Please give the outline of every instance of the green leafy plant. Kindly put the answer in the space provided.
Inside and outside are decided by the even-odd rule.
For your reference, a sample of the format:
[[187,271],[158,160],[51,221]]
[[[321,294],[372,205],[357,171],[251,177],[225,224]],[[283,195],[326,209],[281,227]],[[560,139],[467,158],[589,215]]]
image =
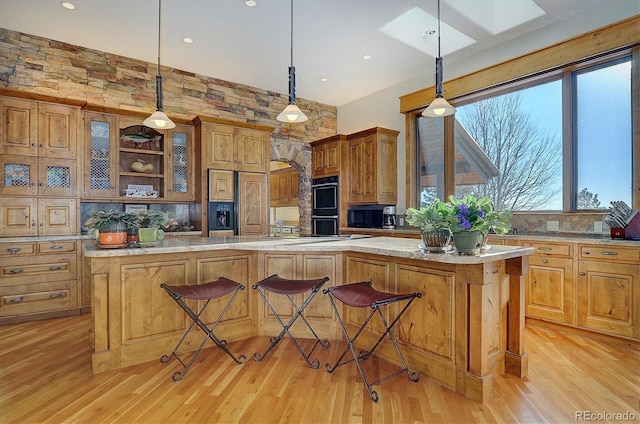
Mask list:
[[165,225],[168,221],[167,214],[161,211],[153,210],[148,210],[144,211],[138,212],[141,224],[139,228],[159,228]]
[[502,211],[498,212],[494,210],[491,200],[488,196],[477,198],[471,195],[466,195],[461,198],[450,196],[449,201],[452,207],[449,217],[450,227],[452,232],[470,231],[479,231],[486,235],[491,230],[497,234],[506,234],[511,227],[510,218],[513,215],[511,211]]
[[408,208],[405,213],[406,222],[410,225],[420,228],[422,232],[428,232],[440,228],[449,228],[450,224],[449,217],[451,213],[452,206],[437,199],[432,204],[427,207],[423,207],[419,209],[413,208]]
[[88,228],[103,232],[116,231],[125,231],[125,223],[123,220],[124,213],[120,211],[112,209],[107,210],[101,210],[91,213],[88,220],[84,223]]

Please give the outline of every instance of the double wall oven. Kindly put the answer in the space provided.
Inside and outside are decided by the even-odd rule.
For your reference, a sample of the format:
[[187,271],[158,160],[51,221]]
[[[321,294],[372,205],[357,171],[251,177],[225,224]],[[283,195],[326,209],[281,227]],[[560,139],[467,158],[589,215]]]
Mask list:
[[338,204],[339,200],[338,180],[337,176],[314,179],[312,182],[312,197],[313,201],[312,216],[312,227],[313,235],[338,235]]

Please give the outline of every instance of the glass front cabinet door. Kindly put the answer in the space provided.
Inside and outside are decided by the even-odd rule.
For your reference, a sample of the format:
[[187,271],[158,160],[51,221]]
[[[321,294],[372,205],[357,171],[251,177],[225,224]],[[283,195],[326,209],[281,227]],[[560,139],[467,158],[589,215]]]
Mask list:
[[91,112],[85,112],[85,139],[86,139],[84,191],[84,197],[89,198],[112,198],[116,197],[116,162],[117,136],[115,128],[115,118],[109,115]]
[[166,158],[166,194],[167,200],[186,201],[191,201],[195,200],[194,184],[193,185],[194,173],[194,158],[193,128],[189,126],[177,125],[175,129],[171,130],[165,132],[165,138],[167,142],[165,160]]

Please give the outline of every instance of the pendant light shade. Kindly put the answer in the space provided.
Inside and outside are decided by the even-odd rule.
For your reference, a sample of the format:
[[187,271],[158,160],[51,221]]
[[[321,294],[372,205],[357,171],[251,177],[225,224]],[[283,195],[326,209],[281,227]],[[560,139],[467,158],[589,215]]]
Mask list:
[[161,0],[158,0],[159,7],[158,18],[158,61],[156,81],[156,88],[157,110],[150,116],[143,121],[143,124],[148,127],[155,129],[170,129],[175,128],[176,124],[168,118],[168,116],[163,112],[162,95],[162,80],[160,67],[161,41]]
[[296,86],[295,81],[295,68],[293,65],[293,0],[291,0],[291,5],[290,9],[291,13],[291,39],[290,50],[291,64],[289,68],[289,105],[275,118],[279,121],[287,123],[300,123],[308,120],[307,116],[302,112],[296,104],[296,97],[295,90]]
[[436,57],[436,97],[427,108],[423,111],[422,115],[428,117],[441,117],[454,114],[456,110],[453,106],[449,104],[443,96],[443,70],[442,59],[440,51],[440,0],[438,0],[438,57]]

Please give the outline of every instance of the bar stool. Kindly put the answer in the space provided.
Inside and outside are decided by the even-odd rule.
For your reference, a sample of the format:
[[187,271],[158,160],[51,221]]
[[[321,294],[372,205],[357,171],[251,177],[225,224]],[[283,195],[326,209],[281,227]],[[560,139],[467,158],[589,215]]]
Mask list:
[[[320,364],[318,358],[311,361],[309,359],[319,343],[325,349],[331,345],[328,340],[321,341],[312,327],[303,314],[304,310],[320,290],[320,289],[329,278],[326,277],[318,279],[300,280],[284,279],[275,274],[258,282],[252,286],[260,295],[283,328],[281,332],[276,336],[270,338],[270,344],[263,354],[256,352],[253,359],[257,362],[261,362],[274,347],[278,344],[285,334],[287,334],[309,366],[314,369],[318,368]],[[301,318],[314,337],[316,341],[313,347],[307,355],[302,348],[289,330],[294,323],[299,318]],[[266,292],[285,295],[293,307],[295,311],[287,323],[285,324],[276,310],[266,297]],[[300,306],[296,304],[291,295],[307,293],[309,293]]]
[[[170,355],[164,355],[159,359],[163,363],[168,363],[172,357],[176,358],[184,368],[182,371],[176,371],[172,376],[173,381],[179,381],[184,377],[209,338],[238,364],[242,364],[246,362],[245,354],[235,357],[227,347],[227,341],[219,338],[214,334],[214,330],[238,294],[245,286],[227,278],[221,277],[215,281],[196,285],[169,286],[163,283],[159,286],[167,292],[192,320],[192,322]],[[177,353],[179,348],[190,332],[196,325],[205,333],[205,337],[186,364]],[[220,298],[231,293],[232,295],[210,328],[200,318],[212,299]],[[184,299],[197,300],[207,300],[197,313],[186,304]]]
[[[377,402],[379,398],[377,391],[372,391],[371,387],[406,371],[410,380],[414,382],[418,381],[419,377],[417,373],[409,371],[408,367],[395,338],[391,331],[393,327],[415,298],[423,297],[421,293],[398,294],[387,293],[378,291],[371,287],[371,281],[326,288],[322,292],[328,295],[346,339],[348,346],[340,356],[334,365],[326,364],[326,369],[330,374],[337,368],[348,363],[355,361],[358,370],[372,401]],[[371,356],[386,335],[390,339],[403,365],[402,369],[376,381],[369,383],[361,366],[360,359],[365,360]],[[361,350],[358,355],[353,344],[377,312],[384,325],[385,330],[378,340],[370,350]],[[359,308],[371,307],[371,312],[354,336],[350,337],[337,305],[335,299],[350,307]],[[402,301],[408,301],[390,324],[388,324],[380,308]],[[350,350],[354,358],[342,361],[345,355]]]

